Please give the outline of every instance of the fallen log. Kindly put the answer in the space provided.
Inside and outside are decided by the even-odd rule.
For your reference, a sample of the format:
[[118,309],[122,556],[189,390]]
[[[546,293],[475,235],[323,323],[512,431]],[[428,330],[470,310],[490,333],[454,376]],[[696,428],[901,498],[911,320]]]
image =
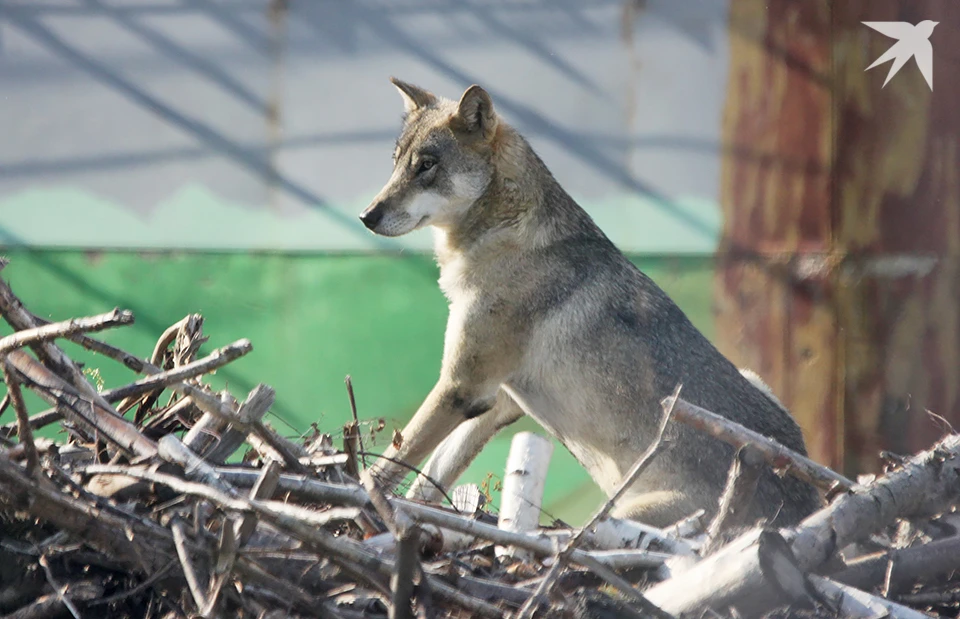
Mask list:
[[[936,514],[956,502],[960,494],[960,435],[950,435],[932,448],[905,461],[900,468],[874,480],[871,484],[838,497],[832,504],[809,517],[794,529],[784,531],[783,536],[789,543],[799,571],[805,574],[816,570],[841,549],[882,529],[897,519]],[[754,613],[768,610],[778,603],[779,598],[760,586],[767,578],[761,558],[762,553],[748,533],[710,557],[645,591],[649,599],[673,614],[699,613],[707,609],[744,606]],[[695,587],[689,584],[695,582],[706,583]]]
[[960,569],[960,535],[923,544],[914,547],[890,550],[861,557],[847,564],[844,570],[830,574],[830,578],[840,583],[863,589],[869,589],[885,583],[888,595],[904,593],[911,585],[949,574]]
[[808,600],[808,591],[805,576],[787,541],[777,532],[769,530],[753,530],[725,547],[721,551],[645,591],[648,600],[666,612],[678,616],[699,616],[705,611],[723,613],[730,607],[747,616],[757,616],[776,606],[799,604]]

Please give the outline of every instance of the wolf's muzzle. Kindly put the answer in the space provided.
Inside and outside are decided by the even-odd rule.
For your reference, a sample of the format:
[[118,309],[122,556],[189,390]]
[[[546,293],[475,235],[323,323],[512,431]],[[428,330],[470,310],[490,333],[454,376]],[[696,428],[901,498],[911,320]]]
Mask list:
[[359,217],[362,223],[369,229],[374,230],[383,218],[384,210],[381,203],[376,204],[371,206],[362,213]]

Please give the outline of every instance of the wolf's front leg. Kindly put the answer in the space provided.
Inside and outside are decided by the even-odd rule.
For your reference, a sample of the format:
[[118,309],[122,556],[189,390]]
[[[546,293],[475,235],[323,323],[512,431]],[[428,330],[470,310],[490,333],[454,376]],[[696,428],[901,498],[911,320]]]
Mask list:
[[402,432],[400,447],[392,444],[365,474],[377,480],[386,491],[393,491],[409,472],[409,467],[415,467],[463,422],[481,416],[494,407],[500,387],[516,370],[524,345],[523,333],[505,327],[503,318],[495,309],[495,300],[474,299],[465,304],[452,303],[445,336],[443,361],[439,380],[417,412]]
[[525,414],[517,403],[502,389],[497,393],[497,400],[493,410],[463,423],[447,436],[435,451],[422,469],[423,475],[418,475],[407,494],[407,498],[435,502],[439,502],[443,492],[447,492],[489,441],[505,427],[516,421]]
[[384,453],[364,474],[373,477],[384,491],[393,491],[410,471],[411,467],[415,467],[463,422],[481,415],[493,407],[499,385],[477,386],[455,385],[442,378],[433,389],[417,412],[401,433],[402,437],[399,447],[393,444]]

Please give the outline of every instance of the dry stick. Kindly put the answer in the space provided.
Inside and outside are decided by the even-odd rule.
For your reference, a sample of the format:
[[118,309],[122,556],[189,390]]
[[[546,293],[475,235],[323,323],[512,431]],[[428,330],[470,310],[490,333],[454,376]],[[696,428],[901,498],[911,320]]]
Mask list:
[[249,421],[239,418],[238,413],[214,396],[195,386],[187,383],[176,383],[169,386],[182,395],[191,397],[199,409],[220,418],[246,434],[253,434],[260,438],[281,455],[285,464],[294,471],[303,473],[308,470],[299,462],[299,455],[302,448],[272,432],[259,420]]
[[498,607],[468,595],[467,595],[437,578],[429,578],[427,581],[430,592],[438,597],[454,603],[471,612],[476,616],[487,617],[491,619],[503,619],[503,611]]
[[87,602],[98,599],[103,593],[103,585],[93,580],[83,580],[69,583],[64,585],[63,592],[42,596],[34,600],[30,604],[4,616],[3,619],[47,619],[61,615],[64,605],[61,598],[82,602]]
[[593,554],[588,554],[586,559],[581,559],[581,564],[593,572],[607,583],[618,590],[638,606],[638,608],[650,616],[665,619],[672,619],[672,615],[664,612],[653,604],[631,583],[614,572],[612,568],[596,559]]
[[96,606],[112,604],[136,595],[157,582],[178,564],[178,560],[174,559],[169,562],[166,566],[156,571],[137,585],[127,590],[108,597],[91,602],[88,606]]
[[852,490],[858,485],[842,475],[803,456],[773,440],[743,426],[684,400],[679,398],[675,403],[674,418],[678,421],[707,433],[716,438],[737,448],[750,445],[762,455],[764,459],[776,469],[782,469],[797,478],[824,489],[831,490],[837,489]]
[[[592,546],[602,550],[620,550],[637,548],[646,549],[646,545],[639,545],[645,542],[654,541],[668,552],[673,554],[692,555],[696,554],[692,545],[682,537],[658,528],[633,520],[608,517],[598,523],[593,531],[586,534],[586,538]],[[564,543],[575,533],[567,530],[543,530],[544,534],[557,538]]]
[[[61,491],[47,483],[39,484],[24,475],[22,468],[11,461],[4,453],[0,451],[0,494],[11,507],[22,510],[50,524],[53,528],[67,532],[129,570],[136,572],[154,573],[167,567],[172,560],[176,562],[176,553],[170,531],[152,521],[131,516],[117,510],[105,509]],[[250,580],[273,586],[276,579],[260,570],[248,560],[240,558],[236,569]],[[315,607],[315,599],[304,604],[305,609]],[[337,614],[326,613],[329,618]],[[123,470],[131,467],[115,467]]]
[[[359,430],[359,423],[358,414],[352,382],[351,375],[344,377],[354,423],[357,431],[357,441],[360,454],[365,453],[365,449],[363,443]],[[364,470],[367,466],[365,456],[361,456],[361,465]]]
[[[678,400],[682,385],[678,384],[671,396],[663,401],[669,403],[663,405],[664,413],[658,431],[651,444],[623,478],[615,492],[601,507],[585,525],[579,528],[577,532],[566,544],[562,551],[557,553],[554,563],[534,593],[518,614],[519,619],[525,619],[533,616],[542,599],[549,595],[572,551],[588,531],[594,528],[598,522],[608,515],[613,506],[637,480],[639,476],[653,460],[666,446],[663,440],[664,433],[673,413],[675,404]],[[650,603],[643,609],[659,616],[664,615]],[[628,589],[636,591],[631,585]]]
[[182,330],[188,330],[198,334],[201,330],[203,321],[201,314],[188,314],[183,318],[167,328],[161,335],[156,344],[151,357],[152,364],[160,364],[164,353],[171,343],[175,342]]
[[359,478],[359,470],[357,454],[358,450],[359,432],[359,425],[355,422],[347,422],[343,428],[343,451],[347,457],[345,465],[345,473],[351,477]]
[[[237,557],[236,553],[238,546],[245,544],[254,531],[257,520],[255,514],[246,514],[239,517],[231,517],[227,519],[222,528],[215,569],[215,577],[204,606],[198,606],[203,616],[210,616],[216,606],[223,586],[232,573]],[[183,465],[188,476],[196,477],[233,496],[237,496],[236,490],[218,477],[214,469],[196,455],[173,435],[166,435],[158,444],[159,455],[167,460]],[[271,497],[275,491],[279,477],[279,463],[269,462],[261,471],[256,484],[249,495],[253,499],[266,499]]]
[[401,527],[409,526],[409,520],[405,514],[399,511],[395,511],[388,501],[385,495],[377,485],[376,480],[371,477],[367,477],[361,482],[366,491],[369,502],[374,508],[383,520],[390,532],[398,539],[401,533]]
[[[955,502],[960,494],[960,435],[950,435],[926,452],[922,452],[905,461],[902,466],[866,486],[839,497],[829,506],[813,514],[795,528],[784,532],[790,539],[792,550],[802,571],[806,573],[820,568],[841,549],[881,530],[898,518],[922,517],[938,513]],[[768,592],[758,588],[763,579],[763,568],[758,561],[756,553],[739,564],[736,572],[727,579],[710,581],[742,546],[735,541],[682,573],[645,591],[651,600],[662,603],[667,611],[677,614],[696,613],[715,605],[749,604],[755,612],[762,612],[778,602]]]
[[[279,484],[280,474],[280,465],[276,462],[268,462],[261,470],[260,475],[257,482],[251,490],[249,495],[251,500],[268,500],[272,498],[276,491]],[[249,513],[235,523],[235,533],[238,546],[241,547],[245,545],[256,528],[257,520],[255,515]]]
[[[14,508],[21,509],[57,529],[71,534],[129,570],[151,572],[161,568],[175,555],[168,531],[156,523],[113,511],[61,491],[49,483],[40,483],[24,474],[24,470],[0,451],[0,490],[5,501]],[[132,535],[117,534],[125,532]]]
[[72,616],[76,619],[81,619],[79,611],[73,603],[65,594],[65,588],[60,586],[53,574],[46,555],[41,555],[38,562],[42,567],[45,573],[48,582],[61,603],[67,608]]
[[153,430],[162,431],[163,426],[175,417],[184,418],[192,418],[192,410],[196,408],[193,402],[190,398],[181,398],[177,402],[170,406],[161,414],[151,416],[140,423],[141,429],[145,432]]
[[414,615],[412,608],[412,602],[415,586],[414,580],[415,576],[420,570],[419,553],[420,537],[417,527],[404,527],[398,539],[396,561],[391,579],[392,596],[389,612],[389,619],[412,619]]
[[[47,577],[47,581],[53,591],[58,603],[51,608],[52,613],[46,616],[55,616],[61,605],[65,606],[70,613],[76,619],[80,619],[80,612],[73,602],[72,597],[81,601],[92,599],[103,593],[103,587],[98,587],[92,583],[87,583],[87,587],[81,587],[74,591],[70,591],[70,585],[61,587],[54,577],[48,561],[46,555],[40,555],[40,564]],[[18,613],[14,613],[14,618],[18,615],[25,616]],[[39,617],[41,617],[45,615],[33,615]],[[90,595],[96,593],[98,595]]]
[[357,455],[375,457],[386,460],[408,470],[424,480],[434,486],[444,499],[454,507],[454,500],[446,491],[442,484],[432,477],[424,473],[418,468],[399,459],[380,454],[364,452]]
[[318,603],[317,597],[308,593],[301,588],[282,578],[271,574],[258,564],[244,557],[239,557],[236,564],[236,570],[239,575],[249,580],[256,580],[281,596],[284,600],[296,602],[302,611],[308,611],[314,616],[324,619],[339,619],[343,616],[328,603]]
[[[178,477],[137,467],[110,465],[87,466],[87,473],[125,476],[163,485],[180,494],[202,498],[219,505],[222,509],[243,513],[253,513],[309,546],[320,549],[343,567],[342,559],[347,559],[346,569],[352,572],[358,568],[348,562],[358,563],[361,568],[378,570],[380,558],[368,552],[359,543],[334,536],[320,528],[330,523],[331,519],[325,512],[318,512],[279,501],[251,500],[241,496],[233,489],[227,492],[217,488],[213,484],[185,481]],[[386,588],[380,582],[370,579],[368,574],[358,571],[355,575],[384,592]],[[351,509],[351,513],[337,518],[345,520],[355,516],[356,511]]]
[[186,383],[173,383],[170,388],[182,395],[191,397],[199,409],[223,420],[246,434],[252,434],[260,438],[278,453],[283,459],[284,464],[298,472],[305,473],[308,469],[301,464],[299,456],[304,449],[271,431],[260,420],[248,421],[239,417],[238,413],[219,399],[196,386]]
[[513,605],[520,606],[528,599],[530,593],[517,586],[504,584],[497,581],[462,575],[445,567],[433,568],[432,575],[453,587],[464,590],[470,595],[484,600],[505,601]]
[[[389,590],[372,575],[376,573],[389,573],[393,567],[393,563],[370,552],[360,544],[335,537],[319,527],[328,523],[320,521],[314,512],[276,501],[253,501],[243,498],[234,498],[223,492],[205,484],[184,481],[171,475],[130,467],[100,465],[87,467],[88,472],[126,476],[164,485],[181,494],[200,497],[218,504],[224,509],[236,511],[257,513],[261,518],[312,548],[318,549],[350,574],[384,593]],[[439,581],[430,580],[431,590],[444,598],[455,602],[476,613],[490,617],[501,617],[500,611],[496,607],[464,595]]]
[[897,599],[901,602],[924,606],[931,605],[941,605],[954,604],[960,601],[960,590],[952,590],[954,591],[934,592],[921,592],[910,594],[903,594]]
[[8,395],[13,405],[16,415],[19,432],[19,440],[24,447],[26,459],[26,474],[30,477],[34,477],[39,469],[39,457],[29,422],[29,415],[23,399],[19,383],[14,373],[13,369],[5,358],[0,358],[0,369],[2,369],[3,377],[7,387]]
[[418,557],[420,537],[418,529],[401,510],[394,510],[378,486],[374,477],[366,477],[363,481],[363,485],[367,492],[371,503],[398,542],[395,568],[392,574],[390,583],[392,592],[389,613],[390,619],[407,619],[413,617],[411,604],[414,588],[414,578],[420,569]]
[[[83,374],[75,363],[56,345],[52,342],[35,342],[30,346],[41,360],[54,374],[59,376],[86,398],[98,406],[109,409],[107,402],[103,399]],[[39,326],[30,313],[24,307],[22,303],[13,293],[6,281],[0,278],[0,313],[15,330],[21,331]]]
[[960,569],[960,534],[948,538],[908,548],[894,549],[860,558],[851,562],[841,571],[830,574],[830,578],[841,583],[862,589],[871,589],[884,582],[890,565],[888,594],[897,594],[903,592],[911,585]]
[[[368,551],[361,544],[335,537],[318,527],[328,524],[315,512],[277,501],[251,501],[243,497],[235,498],[206,484],[184,481],[176,477],[135,467],[110,465],[90,465],[83,470],[88,474],[125,476],[165,485],[178,493],[204,498],[218,504],[224,509],[247,513],[256,513],[261,518],[312,548],[318,549],[355,577],[388,594],[388,588],[371,576],[375,573],[390,573],[394,563]],[[427,583],[433,593],[481,616],[497,618],[503,614],[497,607],[471,597],[432,577]],[[513,534],[543,554],[550,554],[549,541],[529,542],[525,536]],[[425,516],[427,511],[445,512],[402,501],[404,509],[421,510],[419,516]],[[573,560],[577,562],[590,556],[578,550],[573,553]],[[489,525],[482,525],[496,538],[501,531]],[[460,519],[451,514],[444,514],[455,521]],[[366,497],[361,486],[355,487]]]
[[204,590],[192,563],[186,545],[187,535],[186,537],[185,524],[176,516],[170,526],[175,546],[182,570],[195,603],[198,610],[206,609],[208,605]]
[[[475,520],[466,519],[461,516],[439,508],[410,502],[397,498],[390,498],[390,502],[396,507],[400,507],[419,523],[433,524],[439,527],[490,541],[498,545],[511,545],[530,550],[541,556],[553,556],[557,551],[552,539],[547,536],[518,533],[502,530],[494,526]],[[594,553],[576,548],[572,548],[570,556],[571,562],[584,565],[584,561],[591,561]],[[649,563],[647,567],[658,567],[672,555],[648,551]]]
[[899,518],[918,517],[937,514],[957,500],[960,490],[960,434],[946,437],[929,450],[911,457],[898,469],[876,480],[866,487],[840,497],[829,506],[806,519],[796,530],[796,535],[792,542],[793,548],[804,569],[812,570],[822,565],[839,550],[854,542],[861,540]]
[[[101,341],[82,334],[71,334],[65,338],[89,350],[117,361],[129,369],[139,374],[144,373],[147,367],[152,365],[130,353]],[[48,320],[28,312],[27,313],[35,324],[40,325],[53,324]],[[155,372],[162,371],[154,366]]]
[[[406,500],[398,497],[389,497],[389,502],[397,509],[401,509],[417,522],[432,525],[505,546],[511,545],[530,550],[541,556],[553,555],[556,549],[550,535],[540,534],[533,535],[501,530],[495,526],[464,518],[447,510]],[[369,503],[369,497],[362,486],[331,483],[282,473],[278,487],[280,491],[311,501],[344,504],[365,508]],[[239,487],[252,487],[257,477],[257,471],[227,467],[216,467],[216,472],[224,480]],[[647,559],[645,567],[655,568],[661,565],[672,555],[645,550]],[[595,553],[574,549],[571,556],[573,562],[580,563],[581,559],[589,560]],[[81,469],[88,474],[98,474],[105,471],[103,465],[89,465]],[[115,467],[115,474],[122,474],[122,467]],[[638,552],[637,565],[642,561]]]
[[[93,471],[99,474],[116,474],[155,481],[163,484],[178,492],[202,497],[236,511],[257,515],[277,526],[295,526],[299,531],[305,523],[318,528],[328,524],[333,519],[352,519],[358,514],[356,508],[346,512],[344,508],[334,508],[321,513],[280,501],[252,500],[242,496],[237,489],[219,477],[215,469],[188,449],[173,434],[162,438],[159,444],[159,455],[167,460],[184,466],[185,474],[192,479],[198,479],[202,483],[186,482],[172,476],[151,477],[151,473],[138,468],[109,466],[87,467],[87,472]],[[313,538],[313,544],[329,544],[322,549],[331,555],[346,570],[352,572],[357,571],[357,567],[337,560],[337,556],[346,557],[352,560],[359,556],[353,548],[348,548],[352,543],[335,538],[318,530],[319,538]],[[337,544],[345,544],[338,555],[332,550]],[[225,497],[231,504],[227,505],[221,497]],[[297,537],[303,542],[310,543],[307,539]]]
[[209,373],[249,353],[252,349],[252,345],[249,340],[244,338],[214,351],[210,354],[203,358],[167,371],[159,371],[128,385],[107,391],[103,393],[104,399],[110,402],[114,402],[127,398],[142,395],[163,387]]
[[[49,410],[30,416],[28,420],[28,425],[31,430],[37,430],[49,425],[63,420],[63,416],[57,409],[49,409]],[[19,435],[19,422],[13,422],[0,427],[0,437],[9,438]]]
[[848,619],[873,619],[877,617],[887,617],[891,619],[930,619],[928,615],[891,601],[817,575],[813,575],[809,577],[812,588],[833,607],[838,616]]
[[645,569],[659,567],[658,562],[651,559],[651,551],[644,549],[622,549],[620,550],[613,549],[609,550],[591,550],[587,553],[592,561],[605,567],[612,570],[623,570],[640,568]]
[[129,311],[116,308],[110,312],[94,316],[82,318],[77,318],[18,331],[0,339],[0,357],[12,350],[60,338],[65,338],[79,333],[100,331],[117,326],[133,324],[135,316]]
[[[227,460],[243,443],[247,433],[233,427],[225,420],[210,413],[205,413],[185,436],[183,442],[196,453],[203,454],[206,461],[219,464]],[[274,402],[276,395],[272,387],[259,383],[249,394],[236,413],[238,419],[245,423],[260,422]],[[219,441],[214,437],[219,436]]]
[[[144,394],[154,390],[159,387],[186,380],[211,372],[243,356],[253,349],[248,339],[242,339],[216,350],[204,358],[167,371],[162,370],[154,365],[144,362],[141,369],[151,376],[127,385],[106,391],[98,396],[108,403],[114,403],[126,398]],[[57,409],[42,412],[35,416],[31,424],[34,429],[61,420],[63,415]]]
[[135,425],[120,416],[99,397],[93,399],[86,396],[21,350],[16,350],[8,353],[8,360],[26,385],[35,391],[41,398],[58,407],[86,426],[94,429],[100,434],[128,453],[137,456],[152,456],[156,454],[156,444],[143,436]]
[[673,524],[668,526],[662,530],[669,535],[683,539],[695,537],[703,533],[708,523],[704,523],[705,509],[698,509],[698,510]]
[[[186,365],[195,360],[195,354],[200,345],[208,339],[202,336],[203,317],[198,314],[190,314],[165,330],[155,345],[151,358],[151,365],[158,366],[163,364],[164,354],[170,345],[175,342],[172,353],[174,366]],[[118,410],[125,414],[130,409],[139,402],[141,406],[160,394],[159,390],[152,389],[142,394],[126,395],[117,406]],[[144,399],[145,394],[150,395]]]
[[763,458],[751,445],[746,445],[738,450],[729,471],[727,482],[720,499],[717,513],[707,529],[707,540],[701,550],[702,557],[709,554],[719,545],[721,533],[743,525],[750,510],[762,470]]
[[806,599],[808,594],[803,570],[788,543],[781,534],[772,530],[754,529],[724,546],[721,550],[684,571],[677,570],[671,578],[649,588],[645,592],[650,601],[676,616],[702,616],[713,611],[726,614],[730,607],[735,607],[741,616],[763,616],[768,608],[798,603]]
[[[309,501],[351,505],[358,507],[364,507],[368,505],[369,501],[368,495],[362,486],[355,484],[347,485],[321,481],[301,475],[281,474],[279,482],[278,490]],[[255,469],[245,469],[220,466],[215,468],[218,475],[229,484],[239,487],[249,488],[254,485],[260,473]]]

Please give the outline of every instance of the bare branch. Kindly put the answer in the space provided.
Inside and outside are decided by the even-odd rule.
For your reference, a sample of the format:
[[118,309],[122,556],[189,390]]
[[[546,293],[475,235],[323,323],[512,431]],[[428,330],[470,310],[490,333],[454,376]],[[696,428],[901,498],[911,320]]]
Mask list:
[[[351,376],[347,375],[345,378],[345,384],[347,389],[350,406],[354,424],[357,431],[357,445],[361,454],[365,453],[362,437],[359,431],[360,423],[358,418],[358,414],[354,391]],[[366,461],[365,456],[361,456],[361,463],[364,470],[366,467]]]
[[928,580],[960,569],[960,536],[954,536],[909,548],[894,549],[860,558],[850,563],[842,571],[829,575],[836,581],[862,589],[871,589],[882,583],[889,576],[888,595],[904,592],[910,585]]
[[101,395],[109,402],[114,402],[148,393],[160,387],[164,387],[208,373],[225,365],[249,353],[252,349],[252,344],[246,339],[240,339],[233,343],[216,350],[202,359],[175,368],[167,371],[159,371],[128,385],[107,391]]
[[737,448],[750,445],[760,453],[768,463],[777,469],[783,469],[789,474],[797,478],[827,490],[841,489],[848,490],[855,488],[856,484],[840,474],[809,459],[785,447],[779,443],[739,424],[679,398],[675,406],[674,417],[678,421],[707,433],[716,438]]
[[[810,516],[794,529],[783,531],[802,574],[817,569],[843,548],[876,533],[897,519],[937,514],[960,498],[960,435],[950,435],[933,448],[906,460],[901,467],[865,486],[839,497],[829,506]],[[674,614],[695,612],[718,605],[748,604],[751,614],[771,608],[779,602],[772,589],[763,587],[765,569],[751,531],[684,572],[646,590],[648,598]],[[695,589],[690,587],[691,582],[710,583]],[[733,560],[737,568],[729,567]]]
[[170,525],[177,554],[184,575],[190,591],[198,610],[208,608],[208,602],[204,592],[206,588],[200,581],[187,547],[187,539],[185,525],[179,518],[174,518]]
[[65,338],[79,333],[100,331],[116,326],[133,324],[134,316],[130,311],[117,308],[110,312],[85,318],[77,318],[22,330],[0,339],[0,357],[12,350],[60,338]]
[[[42,362],[48,366],[54,373],[60,376],[82,394],[101,406],[106,407],[107,405],[71,359],[57,346],[53,342],[45,341],[39,341],[30,345]],[[0,277],[0,313],[15,330],[22,331],[40,326],[23,306],[22,302],[14,295],[7,282]]]
[[299,462],[299,457],[306,454],[304,449],[281,437],[264,426],[259,420],[251,421],[241,418],[236,411],[227,406],[217,398],[196,386],[186,383],[177,383],[170,385],[173,389],[182,395],[192,398],[197,407],[205,412],[221,419],[235,428],[247,434],[254,434],[262,439],[282,456],[285,465],[297,472],[305,472],[305,467]]
[[719,544],[721,533],[745,524],[752,504],[762,469],[763,457],[750,445],[746,445],[737,451],[729,472],[727,483],[720,499],[718,510],[707,531],[707,541],[701,550],[705,557]]
[[891,601],[817,575],[811,575],[810,580],[811,584],[821,597],[833,607],[838,616],[853,619],[872,619],[876,617],[888,617],[892,619],[930,619],[927,615]]
[[29,414],[25,405],[19,383],[13,369],[5,358],[0,357],[0,366],[7,389],[9,398],[12,403],[17,419],[18,433],[20,442],[24,447],[26,459],[26,474],[31,477],[37,474],[39,466],[39,457],[29,422]]
[[40,397],[52,404],[59,407],[87,427],[93,429],[128,453],[137,456],[151,456],[156,454],[156,444],[141,435],[135,425],[123,418],[99,397],[91,399],[57,376],[22,350],[14,350],[8,354],[8,361],[18,373],[18,378],[37,393]]

